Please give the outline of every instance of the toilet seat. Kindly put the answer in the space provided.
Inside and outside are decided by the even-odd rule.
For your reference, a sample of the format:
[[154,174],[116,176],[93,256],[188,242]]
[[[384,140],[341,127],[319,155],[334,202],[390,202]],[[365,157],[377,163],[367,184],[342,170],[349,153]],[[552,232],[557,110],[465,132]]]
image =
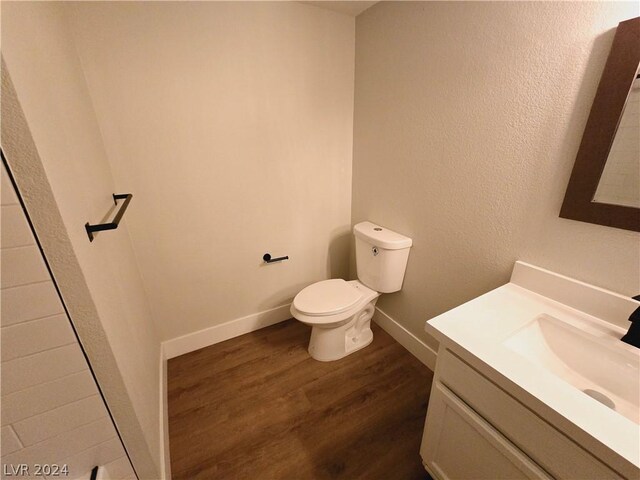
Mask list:
[[[302,290],[293,300],[290,311],[293,317],[307,325],[325,328],[335,327],[348,321],[369,303],[374,302],[380,294],[356,280],[346,282],[340,279],[333,279],[315,283]],[[318,298],[316,294],[323,292],[338,291],[340,295],[333,297]],[[318,313],[311,314],[302,312],[298,306]],[[329,313],[330,310],[339,310],[339,313]],[[353,289],[353,292],[345,289],[347,288]],[[305,295],[300,298],[305,289]],[[353,303],[353,298],[357,299]]]
[[340,314],[350,309],[359,302],[362,297],[362,292],[342,279],[332,279],[321,281],[308,286],[298,293],[294,299],[293,305],[297,311],[305,315],[314,316],[324,316]]

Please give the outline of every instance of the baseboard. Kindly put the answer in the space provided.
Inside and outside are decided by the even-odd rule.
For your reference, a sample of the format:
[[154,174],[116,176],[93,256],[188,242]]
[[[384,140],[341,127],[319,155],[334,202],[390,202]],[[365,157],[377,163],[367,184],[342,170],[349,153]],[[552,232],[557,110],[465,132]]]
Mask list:
[[172,339],[162,342],[162,346],[164,353],[166,359],[170,359],[189,352],[224,341],[280,322],[291,318],[290,308],[290,304],[286,304],[275,308],[233,320]]
[[435,369],[437,352],[420,339],[410,332],[398,322],[376,306],[373,321],[377,324],[433,372]]
[[168,410],[167,377],[167,360],[162,343],[160,346],[160,430],[161,457],[161,480],[171,480],[170,452],[169,445]]

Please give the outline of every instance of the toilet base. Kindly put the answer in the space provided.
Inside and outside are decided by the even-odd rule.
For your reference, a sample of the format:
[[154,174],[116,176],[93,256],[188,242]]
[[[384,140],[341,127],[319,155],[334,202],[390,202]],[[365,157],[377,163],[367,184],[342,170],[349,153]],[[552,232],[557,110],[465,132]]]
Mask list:
[[311,357],[320,361],[333,361],[338,360],[367,346],[373,341],[373,334],[370,324],[375,308],[375,300],[368,304],[348,321],[338,327],[313,326],[308,351]]

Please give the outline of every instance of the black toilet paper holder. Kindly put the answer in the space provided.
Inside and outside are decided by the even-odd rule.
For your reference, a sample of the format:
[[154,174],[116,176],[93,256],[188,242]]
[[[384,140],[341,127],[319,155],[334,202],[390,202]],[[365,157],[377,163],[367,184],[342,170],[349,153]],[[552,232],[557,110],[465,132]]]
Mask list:
[[272,257],[269,253],[265,253],[263,256],[263,261],[268,264],[271,263],[283,261],[289,259],[289,256],[285,256],[273,258]]

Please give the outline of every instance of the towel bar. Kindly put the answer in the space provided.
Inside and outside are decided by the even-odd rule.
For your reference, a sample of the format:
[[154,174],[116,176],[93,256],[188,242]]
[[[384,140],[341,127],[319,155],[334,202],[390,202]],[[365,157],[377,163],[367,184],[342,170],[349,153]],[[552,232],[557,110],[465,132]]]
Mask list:
[[115,216],[112,222],[92,225],[87,222],[85,226],[90,242],[93,242],[94,237],[93,233],[98,231],[109,230],[117,229],[120,221],[130,202],[133,196],[132,194],[113,194],[114,203],[117,205],[119,199],[125,199],[116,215]]

